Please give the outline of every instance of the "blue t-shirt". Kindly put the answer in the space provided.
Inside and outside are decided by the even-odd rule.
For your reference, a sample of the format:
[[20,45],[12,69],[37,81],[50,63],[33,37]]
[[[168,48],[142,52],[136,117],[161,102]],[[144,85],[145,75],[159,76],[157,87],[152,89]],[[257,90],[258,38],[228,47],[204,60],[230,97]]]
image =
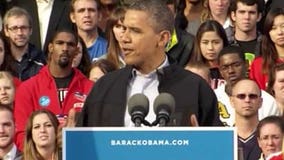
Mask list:
[[100,36],[98,36],[94,43],[93,44],[93,45],[88,48],[88,52],[90,56],[91,61],[97,60],[96,59],[104,54],[106,54],[107,50],[107,40]]

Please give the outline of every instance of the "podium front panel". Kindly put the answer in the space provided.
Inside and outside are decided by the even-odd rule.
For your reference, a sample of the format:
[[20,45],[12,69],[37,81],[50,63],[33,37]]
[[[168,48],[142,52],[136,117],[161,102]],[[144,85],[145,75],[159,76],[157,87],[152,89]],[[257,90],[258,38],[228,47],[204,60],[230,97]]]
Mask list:
[[237,160],[237,137],[235,128],[223,127],[175,127],[153,128],[136,128],[114,127],[104,127],[80,128],[63,128],[63,160]]

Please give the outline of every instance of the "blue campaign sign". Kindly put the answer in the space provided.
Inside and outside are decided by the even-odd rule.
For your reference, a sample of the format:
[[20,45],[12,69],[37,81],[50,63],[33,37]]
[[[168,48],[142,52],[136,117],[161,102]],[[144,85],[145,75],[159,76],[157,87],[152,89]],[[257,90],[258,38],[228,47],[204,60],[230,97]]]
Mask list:
[[224,127],[176,127],[154,128],[133,128],[113,127],[109,128],[103,127],[105,128],[63,128],[63,160],[237,160],[237,136],[234,128]]

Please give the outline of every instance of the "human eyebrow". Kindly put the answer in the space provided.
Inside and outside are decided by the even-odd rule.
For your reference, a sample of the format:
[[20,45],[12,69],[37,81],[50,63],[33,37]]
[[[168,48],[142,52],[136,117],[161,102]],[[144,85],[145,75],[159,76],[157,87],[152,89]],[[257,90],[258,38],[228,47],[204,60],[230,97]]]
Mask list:
[[71,41],[57,40],[53,43],[60,45],[64,44],[65,43],[69,46],[76,46],[76,43]]
[[142,30],[140,28],[134,27],[128,27],[129,30],[137,33],[142,33]]

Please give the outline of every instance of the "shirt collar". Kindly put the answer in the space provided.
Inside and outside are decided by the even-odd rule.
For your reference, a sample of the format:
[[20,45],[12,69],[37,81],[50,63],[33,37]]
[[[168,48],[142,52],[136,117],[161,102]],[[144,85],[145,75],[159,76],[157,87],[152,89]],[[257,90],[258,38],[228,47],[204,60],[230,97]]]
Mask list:
[[11,150],[3,157],[3,160],[14,160],[16,155],[17,149],[14,143],[13,146]]
[[164,57],[166,57],[162,64],[159,66],[158,67],[156,70],[154,70],[151,72],[147,74],[143,74],[137,70],[138,69],[133,68],[132,73],[132,77],[137,77],[135,76],[140,75],[146,77],[150,77],[156,74],[157,71],[162,73],[163,72],[163,68],[169,66],[169,61],[167,56]]
[[53,2],[55,0],[36,0],[37,3],[44,3],[49,4]]

